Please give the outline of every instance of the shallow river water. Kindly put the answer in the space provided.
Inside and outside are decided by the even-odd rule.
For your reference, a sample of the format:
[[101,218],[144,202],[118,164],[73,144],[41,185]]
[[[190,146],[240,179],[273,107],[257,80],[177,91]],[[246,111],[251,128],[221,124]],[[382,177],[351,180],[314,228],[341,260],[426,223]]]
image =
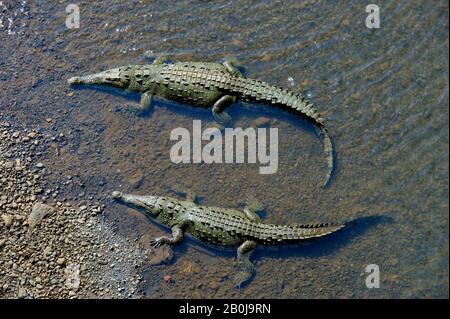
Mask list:
[[[82,194],[104,199],[107,218],[116,223],[118,235],[148,243],[150,239],[166,232],[137,213],[112,202],[108,195],[113,189],[142,194],[174,195],[171,189],[191,190],[200,197],[202,204],[241,208],[249,195],[264,203],[264,220],[274,223],[300,223],[355,220],[348,229],[314,243],[275,250],[260,247],[253,257],[258,271],[251,283],[241,290],[233,288],[234,254],[208,249],[189,240],[174,249],[175,259],[168,265],[144,267],[142,289],[148,298],[409,298],[448,297],[449,207],[449,144],[448,1],[377,1],[380,11],[380,29],[369,29],[366,25],[366,4],[360,1],[144,1],[77,1],[80,11],[80,29],[68,29],[65,24],[68,1],[0,1],[0,109],[10,120],[65,136],[68,144],[59,150],[49,149],[46,160],[53,170],[52,178],[67,199],[78,200]],[[237,104],[229,109],[235,127],[251,127],[262,122],[279,130],[279,165],[277,173],[263,176],[258,173],[259,164],[173,164],[170,159],[170,132],[177,127],[192,128],[192,120],[201,120],[206,125],[213,120],[210,112],[156,100],[150,113],[137,117],[126,106],[138,102],[138,97],[111,90],[73,89],[66,82],[69,77],[133,63],[145,63],[148,55],[170,55],[173,61],[212,61],[235,60],[244,67],[248,76],[305,93],[324,116],[336,150],[336,169],[328,189],[320,188],[326,172],[322,146],[309,123],[278,110]],[[376,263],[380,270],[380,289],[366,288],[366,266]],[[63,188],[67,174],[80,180],[80,188]],[[173,281],[168,284],[161,278],[170,275]]]

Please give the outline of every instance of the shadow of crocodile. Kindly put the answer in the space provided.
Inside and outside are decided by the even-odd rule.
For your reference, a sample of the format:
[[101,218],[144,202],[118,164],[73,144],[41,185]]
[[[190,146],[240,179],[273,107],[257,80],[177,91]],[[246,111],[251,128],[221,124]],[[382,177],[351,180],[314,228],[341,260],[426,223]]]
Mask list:
[[273,258],[304,257],[316,258],[322,256],[334,254],[339,250],[342,249],[351,242],[362,236],[371,228],[375,227],[380,224],[390,224],[393,220],[391,217],[383,215],[374,216],[360,217],[346,223],[346,227],[336,232],[323,237],[304,241],[294,244],[288,244],[276,246],[268,246],[258,250],[254,253],[254,258],[257,258],[262,255]]
[[[293,115],[290,111],[274,107],[268,104],[250,103],[238,101],[226,108],[226,112],[230,114],[234,122],[243,117],[257,118],[263,116],[271,115],[273,119],[281,120],[291,124],[310,134],[314,134],[315,132],[313,121],[308,118],[297,115]],[[155,97],[152,103],[152,107],[148,110],[136,114],[137,117],[150,118],[156,107],[161,107],[177,114],[192,116],[195,119],[202,119],[213,121],[211,107],[199,107]],[[72,86],[78,90],[84,90],[97,91],[121,98],[128,102],[121,106],[120,103],[116,109],[116,113],[127,113],[132,111],[128,110],[125,104],[134,104],[139,105],[141,93],[137,93],[105,86],[97,85],[89,85],[75,84]]]

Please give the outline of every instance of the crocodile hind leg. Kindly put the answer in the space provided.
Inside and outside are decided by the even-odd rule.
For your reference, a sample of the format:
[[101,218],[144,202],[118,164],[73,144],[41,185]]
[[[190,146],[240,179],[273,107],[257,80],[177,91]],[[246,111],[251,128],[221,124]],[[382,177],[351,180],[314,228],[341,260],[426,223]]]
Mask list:
[[158,237],[152,240],[151,243],[156,248],[163,244],[174,245],[178,244],[179,243],[183,240],[184,234],[183,229],[179,225],[175,225],[172,229],[172,233],[171,236],[164,236]]
[[228,95],[224,95],[215,102],[212,108],[212,111],[215,121],[223,126],[230,126],[232,121],[231,122],[231,117],[225,112],[223,110],[235,102],[236,98],[235,96]]
[[237,259],[239,271],[234,278],[234,282],[237,288],[241,288],[241,286],[251,278],[254,273],[255,269],[254,265],[253,265],[249,259],[251,255],[256,247],[256,243],[250,240],[246,240],[242,245],[238,247],[237,252]]
[[[231,126],[232,120],[230,116],[226,112],[222,111],[236,101],[236,97],[229,95],[225,95],[218,99],[213,106],[212,111],[215,121],[219,124],[224,127]],[[240,70],[234,66],[231,61],[226,61],[222,63],[222,64],[230,74],[236,77],[244,77]]]

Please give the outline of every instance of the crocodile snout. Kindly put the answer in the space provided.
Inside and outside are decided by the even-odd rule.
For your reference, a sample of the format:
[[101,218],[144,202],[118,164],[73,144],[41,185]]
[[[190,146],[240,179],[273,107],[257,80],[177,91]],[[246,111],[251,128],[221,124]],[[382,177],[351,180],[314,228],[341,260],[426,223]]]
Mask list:
[[122,196],[122,192],[117,191],[113,191],[112,194],[111,194],[114,199],[120,199]]
[[78,77],[70,77],[72,78],[68,79],[68,83],[71,85],[80,83],[80,78]]

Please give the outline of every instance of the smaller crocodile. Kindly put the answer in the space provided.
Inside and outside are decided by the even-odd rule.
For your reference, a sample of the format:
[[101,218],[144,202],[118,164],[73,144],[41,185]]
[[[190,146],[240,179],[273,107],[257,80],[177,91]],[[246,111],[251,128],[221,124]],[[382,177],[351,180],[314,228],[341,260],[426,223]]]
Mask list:
[[237,260],[239,270],[234,279],[235,285],[239,287],[250,279],[254,272],[254,266],[249,259],[257,244],[278,244],[301,241],[324,236],[343,228],[344,224],[325,223],[321,224],[293,225],[276,225],[262,222],[256,212],[248,208],[241,210],[229,208],[211,207],[198,205],[191,201],[159,196],[143,196],[127,194],[118,191],[114,191],[111,196],[116,200],[131,207],[147,214],[155,221],[170,228],[172,232],[171,236],[164,236],[153,239],[152,244],[157,247],[163,244],[173,245],[178,244],[182,241],[185,233],[203,242],[228,248],[237,247]]
[[171,64],[165,63],[163,57],[152,64],[144,65],[131,65],[120,67],[89,75],[72,77],[68,80],[69,84],[105,85],[128,90],[128,91],[142,93],[140,106],[135,109],[143,112],[150,107],[153,96],[201,107],[210,107],[217,122],[224,125],[229,124],[231,118],[223,111],[226,107],[232,104],[238,99],[246,101],[272,105],[297,114],[315,123],[323,140],[327,164],[327,171],[323,187],[327,186],[332,174],[334,162],[333,157],[333,146],[322,117],[312,105],[304,96],[298,93],[254,79],[245,78],[241,72],[229,62],[220,63],[204,62],[179,62]]

